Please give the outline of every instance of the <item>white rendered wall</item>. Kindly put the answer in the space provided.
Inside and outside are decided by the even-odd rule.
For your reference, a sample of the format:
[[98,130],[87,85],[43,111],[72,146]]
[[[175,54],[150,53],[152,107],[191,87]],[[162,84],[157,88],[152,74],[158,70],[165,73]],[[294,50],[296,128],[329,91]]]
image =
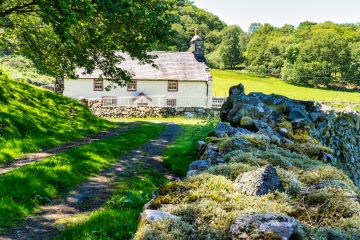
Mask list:
[[[122,88],[118,87],[107,92],[105,89],[109,82],[104,81],[104,91],[93,91],[93,79],[81,79],[77,80],[65,80],[65,86],[64,95],[68,97],[76,99],[83,98],[91,99],[92,98],[101,98],[105,96],[120,97],[134,97],[142,93],[146,94],[148,96],[163,96],[164,100],[167,98],[177,98],[177,104],[180,106],[188,104],[191,102],[196,101],[196,106],[201,107],[205,107],[208,101],[207,96],[212,97],[212,81],[204,82],[178,81],[178,92],[168,92],[168,81],[153,81],[149,80],[145,81],[137,80],[137,92],[127,91],[126,87]],[[158,98],[156,101],[159,102]]]

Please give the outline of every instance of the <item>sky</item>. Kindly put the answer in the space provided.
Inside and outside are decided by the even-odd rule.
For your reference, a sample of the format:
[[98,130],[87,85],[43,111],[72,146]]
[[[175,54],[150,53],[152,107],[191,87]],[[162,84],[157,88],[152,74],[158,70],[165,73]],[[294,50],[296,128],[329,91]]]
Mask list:
[[204,9],[220,17],[220,19],[229,24],[235,24],[241,26],[243,30],[247,30],[251,23],[256,22],[265,23],[269,23],[276,26],[281,26],[285,24],[289,24],[297,26],[302,22],[307,21],[317,22],[332,21],[336,23],[360,23],[360,0],[194,0],[195,4],[199,7]]

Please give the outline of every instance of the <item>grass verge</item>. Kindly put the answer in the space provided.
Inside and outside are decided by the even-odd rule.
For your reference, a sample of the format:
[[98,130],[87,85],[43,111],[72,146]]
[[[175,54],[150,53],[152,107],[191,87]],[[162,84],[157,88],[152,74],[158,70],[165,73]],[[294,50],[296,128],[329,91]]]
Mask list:
[[107,167],[112,163],[118,161],[120,157],[137,148],[141,145],[158,136],[165,127],[164,125],[147,123],[143,123],[142,125],[121,135],[88,144],[48,158],[40,162],[29,165],[0,176],[0,233],[5,231],[9,227],[21,222],[24,218],[34,213],[40,205],[48,203],[53,198],[65,195],[77,185],[92,175]]
[[117,126],[117,124],[94,116],[87,107],[83,106],[76,101],[45,90],[12,80],[0,70],[0,165],[5,164],[20,156],[25,153],[34,152],[44,149],[50,148],[67,142]]
[[205,138],[209,132],[213,129],[213,123],[207,123],[203,121],[202,123],[194,124],[181,124],[182,129],[181,133],[175,142],[169,146],[165,152],[164,157],[164,164],[167,168],[171,169],[174,173],[181,176],[185,176],[188,169],[188,165],[196,159],[197,142]]
[[[100,209],[91,213],[90,216],[83,218],[79,217],[63,231],[58,239],[64,240],[69,239],[87,240],[110,239],[131,239],[136,231],[137,227],[137,221],[144,205],[147,202],[151,199],[153,190],[154,191],[160,186],[164,185],[167,181],[163,176],[157,173],[152,169],[146,169],[141,165],[137,167],[135,172],[129,173],[119,181],[116,192],[108,202]],[[74,219],[70,219],[70,221],[74,221]]]

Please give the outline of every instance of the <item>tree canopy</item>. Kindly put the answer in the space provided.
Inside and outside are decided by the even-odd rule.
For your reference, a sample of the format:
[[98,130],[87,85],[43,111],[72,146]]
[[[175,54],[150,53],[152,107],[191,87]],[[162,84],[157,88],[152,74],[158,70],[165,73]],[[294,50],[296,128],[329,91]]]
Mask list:
[[360,39],[360,25],[342,24],[337,24],[330,22],[319,24],[308,22],[303,22],[296,30],[293,26],[287,25],[277,28],[268,24],[263,25],[253,34],[245,52],[247,69],[252,72],[260,74],[282,77],[286,81],[297,84],[312,86],[343,86],[351,84],[360,85],[359,45]]
[[121,51],[128,52],[132,57],[137,58],[143,62],[151,62],[151,57],[146,52],[156,42],[164,42],[168,41],[171,31],[172,16],[170,12],[173,6],[172,0],[104,0],[100,1],[86,0],[0,0],[0,47],[8,52],[23,55],[43,65],[53,74],[64,76],[73,76],[76,68],[82,68],[85,72],[89,73],[96,69],[102,70],[104,77],[109,78],[121,85],[125,80],[129,80],[129,74],[115,65],[123,59],[115,53]]

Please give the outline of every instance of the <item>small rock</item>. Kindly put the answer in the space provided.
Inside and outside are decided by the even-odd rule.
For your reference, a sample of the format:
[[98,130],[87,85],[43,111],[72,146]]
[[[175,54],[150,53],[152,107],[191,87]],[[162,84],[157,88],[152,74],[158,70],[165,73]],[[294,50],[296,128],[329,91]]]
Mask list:
[[207,143],[203,141],[198,141],[197,153],[197,157],[200,158],[204,153],[206,149],[207,145]]
[[259,169],[241,174],[235,181],[235,185],[238,190],[245,193],[249,195],[257,196],[261,196],[273,191],[281,188],[281,181],[278,175],[276,169],[272,165],[268,165]]
[[237,132],[234,136],[235,137],[239,137],[243,135],[251,134],[254,133],[246,129],[242,128],[236,128]]
[[306,111],[301,110],[298,108],[291,108],[290,111],[289,115],[289,119],[292,121],[304,120],[310,122],[311,122],[311,121],[305,112]]
[[199,171],[197,170],[191,170],[187,172],[187,177],[193,177],[197,175]]
[[289,135],[288,130],[284,128],[280,128],[279,131],[280,134],[285,137],[289,137]]
[[199,160],[192,162],[189,166],[189,171],[193,170],[197,170],[200,171],[208,169],[210,166],[210,162],[206,160]]
[[254,120],[250,117],[245,116],[241,118],[241,120],[240,124],[241,128],[242,128],[255,132],[258,130],[255,125],[254,122]]
[[271,236],[271,239],[276,239],[287,240],[295,238],[298,226],[297,221],[293,218],[288,216],[276,214],[252,214],[245,214],[236,219],[234,223],[231,225],[230,230],[231,240],[237,240],[244,239],[244,236],[250,236],[253,234],[257,234],[258,238],[255,239],[269,239],[266,237]]
[[145,210],[141,215],[140,222],[150,222],[148,223],[159,221],[166,219],[178,219],[180,218],[176,216],[168,213],[156,210]]
[[219,123],[218,123],[214,130],[215,136],[219,138],[229,137],[234,136],[237,132],[236,128],[234,128],[227,123],[221,122]]

